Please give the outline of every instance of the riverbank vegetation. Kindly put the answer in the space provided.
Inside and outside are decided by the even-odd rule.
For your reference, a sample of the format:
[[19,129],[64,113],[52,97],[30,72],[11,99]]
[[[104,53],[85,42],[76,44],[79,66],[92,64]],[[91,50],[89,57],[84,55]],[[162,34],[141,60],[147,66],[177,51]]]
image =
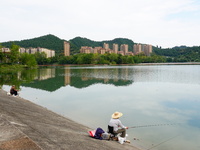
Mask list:
[[23,67],[34,68],[32,67],[37,67],[37,63],[36,58],[33,54],[21,53],[19,53],[19,49],[20,47],[18,45],[12,44],[10,48],[10,52],[9,53],[3,52],[1,50],[2,45],[1,47],[0,45],[0,62],[1,70],[11,69],[18,68],[18,69]]
[[90,53],[92,54],[88,54],[80,53],[82,54],[78,54],[71,56],[64,56],[59,58],[58,63],[61,64],[127,64],[144,63],[148,62],[151,63],[162,62],[166,62],[166,61],[165,57],[161,56],[154,55],[150,56],[146,56],[143,54],[138,55],[134,56],[131,56],[127,55],[123,56],[119,54],[113,54],[115,53],[110,54],[106,53],[107,54],[96,54]]
[[[177,53],[165,56],[167,55],[166,54],[164,50],[162,54],[160,51],[160,55],[157,55],[157,54],[153,52],[150,56],[145,56],[143,52],[137,55],[131,56],[133,55],[126,55],[124,56],[120,54],[111,53],[99,54],[89,53],[91,54],[80,53],[68,56],[63,56],[63,54],[57,55],[55,57],[47,58],[45,52],[32,54],[24,53],[20,53],[18,52],[19,46],[14,44],[10,46],[11,51],[10,53],[6,53],[0,52],[0,60],[1,70],[3,69],[10,68],[12,69],[18,67],[18,68],[22,67],[33,68],[38,66],[39,65],[66,64],[78,64],[76,65],[83,64],[126,64],[147,63],[155,63],[176,62],[186,62],[190,59],[190,62],[196,61],[200,61],[199,55],[193,55],[198,53],[198,51],[195,51],[188,54],[192,56],[191,57],[187,57],[184,55],[179,56],[178,54],[175,54]],[[7,67],[10,66],[12,67]]]
[[160,56],[153,54],[150,56],[146,56],[142,53],[138,55],[133,56],[129,55],[124,56],[120,54],[111,53],[99,54],[95,54],[91,53],[89,54],[81,53],[68,56],[63,56],[62,54],[58,55],[54,56],[56,57],[47,58],[45,52],[32,54],[24,53],[19,53],[19,46],[14,44],[12,44],[10,48],[11,52],[9,53],[5,53],[0,51],[0,58],[1,66],[7,66],[5,67],[1,67],[5,69],[10,65],[14,68],[18,66],[19,67],[25,67],[30,68],[37,67],[37,65],[41,65],[62,64],[125,64],[146,63],[157,63],[166,62],[166,58],[164,56]]

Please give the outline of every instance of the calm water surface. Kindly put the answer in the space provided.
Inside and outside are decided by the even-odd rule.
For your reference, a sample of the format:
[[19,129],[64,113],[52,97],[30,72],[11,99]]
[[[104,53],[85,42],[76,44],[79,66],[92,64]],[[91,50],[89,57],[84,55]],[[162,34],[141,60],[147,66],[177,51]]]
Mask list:
[[[144,149],[161,150],[200,150],[200,91],[200,65],[158,65],[156,66],[104,66],[82,67],[62,67],[42,68],[34,72],[34,80],[28,83],[23,83],[19,86],[21,87],[20,96],[24,98],[32,101],[62,115],[95,129],[101,126],[106,132],[108,123],[113,112],[117,111],[124,112],[121,120],[125,126],[134,127],[127,130],[129,140],[135,145]],[[10,86],[4,84],[3,89],[8,91]]]

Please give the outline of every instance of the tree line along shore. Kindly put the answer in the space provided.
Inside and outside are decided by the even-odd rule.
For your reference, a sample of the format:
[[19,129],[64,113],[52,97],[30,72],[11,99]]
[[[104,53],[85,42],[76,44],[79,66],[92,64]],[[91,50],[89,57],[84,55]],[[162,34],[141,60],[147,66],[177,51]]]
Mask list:
[[[86,38],[77,37],[69,41],[70,45],[70,53],[73,55],[68,56],[64,56],[63,47],[63,40],[53,35],[49,34],[49,35],[39,37],[27,40],[18,41],[4,42],[0,44],[0,66],[7,65],[22,65],[26,67],[37,67],[37,65],[51,65],[56,64],[60,65],[65,64],[73,64],[77,65],[86,64],[106,64],[110,65],[117,64],[127,64],[150,63],[168,63],[179,62],[177,63],[186,62],[200,62],[200,46],[186,47],[188,46],[182,46],[170,48],[162,48],[158,46],[152,46],[152,52],[150,56],[146,56],[143,52],[133,56],[129,55],[122,56],[124,55],[114,53],[96,54],[90,54],[80,53],[80,48],[84,45],[93,47],[97,47],[105,43],[111,44],[115,43],[119,44],[119,45],[123,43],[128,45],[128,48],[131,48],[131,45],[136,44],[132,40],[123,38],[117,38],[113,40],[109,41],[104,41],[98,42],[90,40]],[[22,47],[26,48],[31,47],[43,47],[55,50],[55,56],[48,58],[44,52],[32,54],[22,53],[18,51]],[[1,50],[4,47],[10,48],[10,53],[6,53]],[[127,50],[130,51],[130,49]]]

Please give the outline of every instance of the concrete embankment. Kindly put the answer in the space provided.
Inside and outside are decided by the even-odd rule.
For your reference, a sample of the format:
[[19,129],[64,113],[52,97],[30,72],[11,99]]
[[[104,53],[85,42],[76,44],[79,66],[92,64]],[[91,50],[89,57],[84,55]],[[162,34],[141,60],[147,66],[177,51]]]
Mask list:
[[128,143],[122,145],[115,141],[99,140],[94,139],[88,136],[87,132],[92,129],[77,123],[69,119],[59,115],[53,112],[35,104],[29,101],[19,97],[7,96],[6,92],[0,89],[0,150],[103,150],[123,150],[139,150]]

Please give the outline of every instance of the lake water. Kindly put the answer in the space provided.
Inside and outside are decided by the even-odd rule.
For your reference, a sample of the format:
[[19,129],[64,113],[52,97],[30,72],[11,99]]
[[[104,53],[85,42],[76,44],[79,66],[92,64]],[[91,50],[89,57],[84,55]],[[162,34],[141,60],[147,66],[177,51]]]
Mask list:
[[[145,65],[143,66],[83,66],[79,67],[71,66],[63,66],[47,68],[41,68],[26,75],[20,71],[17,75],[20,82],[20,96],[53,111],[94,129],[101,126],[106,132],[108,123],[112,114],[116,111],[120,111],[124,114],[120,119],[125,126],[132,127],[127,130],[128,138],[132,144],[137,146],[146,150],[200,150],[200,91],[200,65]],[[10,86],[4,84],[2,89],[9,91]],[[24,76],[32,77],[26,82]]]

